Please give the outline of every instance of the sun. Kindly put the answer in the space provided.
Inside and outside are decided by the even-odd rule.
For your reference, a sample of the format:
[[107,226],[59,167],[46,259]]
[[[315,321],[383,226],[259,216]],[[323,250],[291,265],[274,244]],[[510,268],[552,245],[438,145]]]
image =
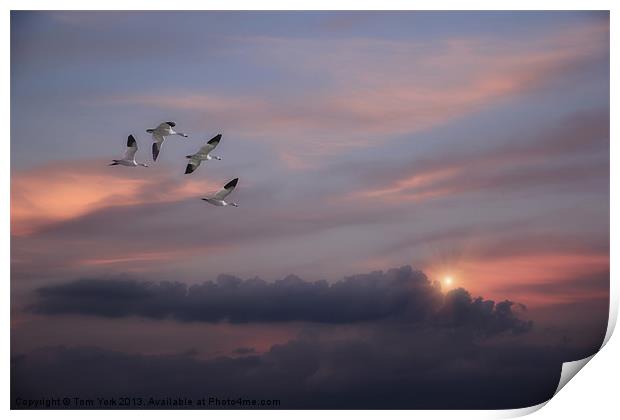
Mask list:
[[452,276],[445,276],[444,278],[444,282],[447,286],[451,286],[453,284],[453,280]]

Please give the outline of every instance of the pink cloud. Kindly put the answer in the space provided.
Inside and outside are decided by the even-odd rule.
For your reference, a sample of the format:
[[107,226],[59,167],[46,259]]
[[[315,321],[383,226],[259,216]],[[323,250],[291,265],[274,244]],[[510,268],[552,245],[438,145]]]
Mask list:
[[[488,256],[478,257],[474,255],[465,256],[460,260],[450,264],[443,262],[430,263],[424,270],[433,278],[441,280],[449,274],[454,280],[453,287],[463,287],[475,294],[483,294],[491,298],[507,298],[505,287],[510,286],[509,299],[526,303],[535,306],[569,302],[579,300],[606,297],[609,290],[598,289],[584,290],[573,293],[568,286],[563,288],[562,283],[579,275],[587,281],[592,275],[609,270],[609,255],[601,253],[587,253],[539,252],[534,254],[505,256],[493,258]],[[537,293],[534,286],[530,292],[527,287],[542,284],[557,284],[560,292],[553,294]]]
[[159,95],[143,94],[104,98],[108,102],[194,111],[196,122],[212,121],[231,126],[247,137],[260,137],[270,142],[276,149],[283,162],[293,168],[302,168],[321,158],[386,140],[391,135],[420,132],[480,110],[495,102],[552,84],[594,59],[607,53],[608,26],[592,25],[551,34],[532,43],[498,41],[484,38],[452,39],[442,42],[431,50],[427,44],[359,38],[334,40],[327,44],[318,40],[263,37],[240,39],[242,47],[230,52],[273,66],[298,80],[315,84],[316,88],[256,92],[234,96],[215,93],[177,92],[173,95]]
[[49,164],[32,170],[18,171],[11,176],[11,235],[27,235],[48,224],[71,219],[106,207],[136,205],[148,202],[161,202],[176,201],[217,189],[217,185],[208,181],[188,180],[179,181],[171,179],[167,174],[146,169],[138,171],[126,168],[110,168],[100,161],[66,161]]

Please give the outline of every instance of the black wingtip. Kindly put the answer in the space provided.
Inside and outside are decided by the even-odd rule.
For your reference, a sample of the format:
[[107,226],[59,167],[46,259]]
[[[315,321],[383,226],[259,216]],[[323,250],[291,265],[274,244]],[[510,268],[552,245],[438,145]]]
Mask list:
[[152,148],[153,161],[156,161],[159,154],[159,149],[157,143],[153,143]]
[[127,139],[127,147],[132,147],[136,145],[136,141],[133,135],[129,135]]
[[238,182],[239,178],[235,178],[229,182],[224,186],[224,189],[228,189],[236,187],[236,186]]
[[209,144],[219,143],[222,137],[222,134],[218,134],[208,141],[208,145]]
[[165,123],[172,127],[175,127],[176,125],[176,123],[171,121],[169,121]]
[[188,164],[185,171],[185,174],[190,174],[194,171],[194,167],[190,164]]

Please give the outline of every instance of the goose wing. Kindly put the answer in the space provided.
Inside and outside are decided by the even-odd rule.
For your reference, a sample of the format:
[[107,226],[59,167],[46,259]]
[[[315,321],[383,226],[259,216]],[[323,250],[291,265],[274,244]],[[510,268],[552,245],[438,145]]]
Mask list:
[[163,122],[159,124],[155,130],[155,131],[162,132],[168,132],[171,128],[176,126],[176,123],[171,121],[167,121],[169,122]]
[[203,146],[199,150],[198,154],[207,156],[206,155],[208,154],[217,147],[223,135],[219,134],[215,136],[210,140]]
[[156,161],[161,149],[161,146],[165,140],[164,136],[155,131],[152,134],[152,136],[154,141],[152,147],[153,161]]
[[238,178],[235,178],[229,182],[220,190],[216,193],[211,197],[218,200],[222,200],[230,194],[235,188],[236,187],[238,182]]
[[124,157],[123,159],[129,161],[133,161],[138,148],[137,143],[133,135],[129,135],[127,139],[127,146]]
[[195,171],[200,165],[202,161],[201,159],[192,156],[186,167],[185,174],[189,174]]

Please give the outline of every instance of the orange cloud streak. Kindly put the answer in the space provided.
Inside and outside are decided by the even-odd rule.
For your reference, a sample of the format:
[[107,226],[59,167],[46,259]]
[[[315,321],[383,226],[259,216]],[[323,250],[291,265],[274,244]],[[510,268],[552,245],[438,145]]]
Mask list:
[[318,86],[310,92],[269,95],[260,92],[256,95],[230,96],[190,92],[171,95],[136,95],[98,99],[110,103],[194,111],[197,123],[214,120],[234,124],[236,130],[247,136],[271,143],[284,163],[293,169],[302,169],[313,165],[318,159],[387,140],[390,135],[419,132],[482,109],[495,101],[555,83],[576,68],[607,52],[605,41],[609,28],[601,25],[590,25],[542,37],[534,43],[511,42],[480,38],[447,40],[431,51],[421,44],[373,39],[342,39],[326,44],[315,40],[262,37],[244,39],[243,45],[252,45],[252,51],[235,51],[245,56],[258,53],[257,58],[301,78],[315,81]]
[[179,200],[217,189],[217,185],[208,182],[185,180],[183,184],[162,187],[163,174],[154,174],[145,170],[140,172],[102,166],[101,162],[66,161],[51,164],[32,170],[14,173],[11,178],[11,235],[27,235],[48,224],[74,218],[107,207],[133,205],[149,202],[165,202]]
[[[117,268],[122,267],[124,271],[138,272],[141,271],[148,271],[133,263],[140,262],[150,262],[163,263],[188,259],[198,256],[203,256],[209,253],[226,251],[233,247],[227,245],[207,246],[195,246],[179,248],[178,246],[173,249],[166,249],[154,251],[139,252],[120,252],[113,250],[108,250],[104,256],[99,255],[97,258],[85,258],[74,260],[72,265],[79,266],[100,266],[113,265]],[[148,269],[152,269],[151,265]]]
[[382,188],[371,190],[356,191],[350,194],[347,198],[354,198],[358,197],[367,198],[378,198],[386,196],[398,194],[400,199],[417,199],[428,198],[436,195],[440,195],[442,191],[414,194],[407,194],[403,195],[402,192],[409,189],[419,188],[431,185],[435,182],[453,177],[460,172],[460,168],[454,167],[449,167],[425,172],[403,179],[397,181],[392,185]]
[[432,278],[440,281],[447,275],[452,276],[455,281],[454,287],[463,287],[469,290],[472,294],[494,299],[508,299],[519,302],[524,302],[532,306],[537,306],[555,303],[563,303],[581,299],[606,296],[607,291],[594,290],[584,291],[578,296],[571,294],[563,294],[551,295],[538,293],[534,291],[512,292],[508,297],[503,289],[507,285],[532,285],[552,283],[560,284],[564,281],[572,279],[576,276],[582,276],[586,279],[594,273],[599,273],[609,269],[609,255],[593,253],[589,254],[579,253],[548,253],[539,254],[508,256],[495,258],[491,257],[479,258],[475,256],[467,257],[453,264],[438,263],[432,264],[424,269]]

